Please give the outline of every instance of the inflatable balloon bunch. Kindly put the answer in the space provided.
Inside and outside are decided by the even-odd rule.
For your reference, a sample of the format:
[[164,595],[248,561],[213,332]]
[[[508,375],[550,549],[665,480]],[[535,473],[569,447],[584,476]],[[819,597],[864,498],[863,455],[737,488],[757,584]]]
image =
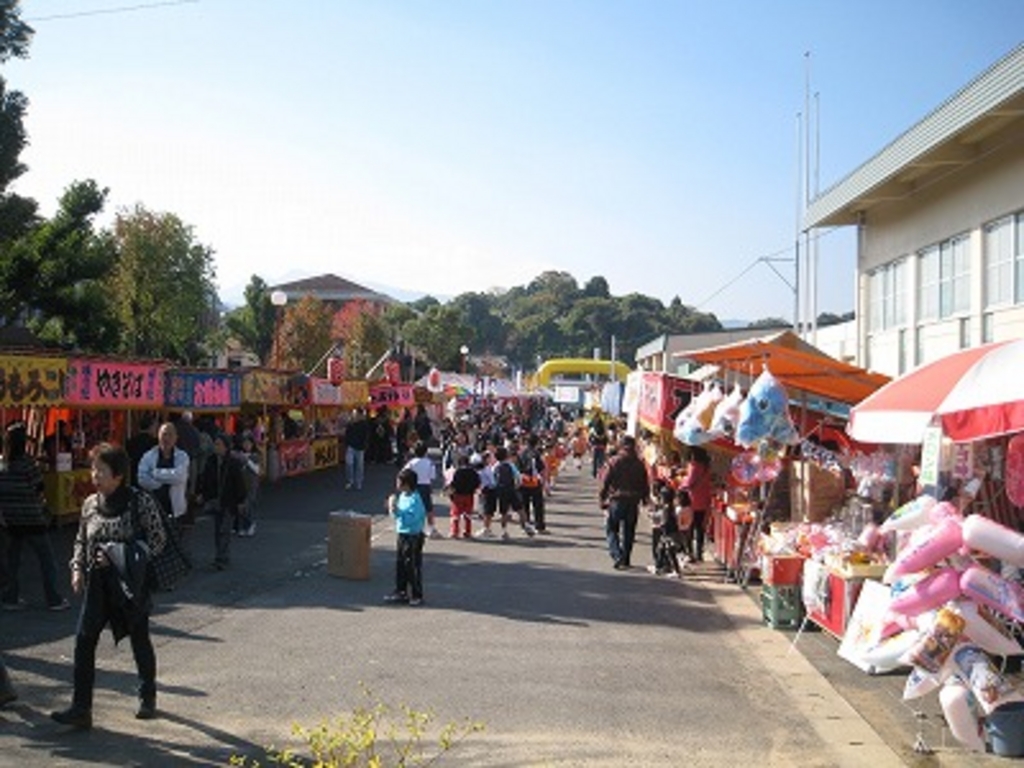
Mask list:
[[1024,588],[981,564],[973,557],[976,553],[997,559],[1007,566],[1024,567],[1024,535],[977,514],[964,519],[955,505],[923,495],[895,511],[880,527],[880,533],[894,532],[905,541],[882,580],[891,586],[892,595],[880,640],[865,657],[879,671],[903,665],[912,666],[903,695],[908,700],[941,688],[940,702],[953,735],[969,749],[984,750],[983,722],[1001,707],[1024,700],[995,668],[988,654],[1003,656],[1021,653],[1020,643],[1006,630],[1006,623],[1024,623]]
[[711,431],[712,423],[717,407],[725,398],[719,385],[715,383],[705,388],[676,417],[673,433],[674,437],[685,445],[697,446],[709,442],[717,437]]
[[789,415],[788,397],[784,388],[766,367],[751,386],[746,399],[740,404],[735,440],[741,446],[749,448],[764,440],[771,440],[782,445],[794,445],[799,442],[799,434]]

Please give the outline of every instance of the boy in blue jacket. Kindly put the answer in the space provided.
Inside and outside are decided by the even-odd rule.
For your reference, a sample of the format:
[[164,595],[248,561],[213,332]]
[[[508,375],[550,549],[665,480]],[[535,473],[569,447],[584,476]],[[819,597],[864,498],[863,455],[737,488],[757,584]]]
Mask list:
[[417,487],[417,475],[412,469],[404,469],[398,473],[396,481],[397,493],[388,497],[388,512],[394,518],[397,537],[396,554],[396,580],[395,591],[384,598],[387,603],[406,603],[412,606],[417,606],[423,603],[422,570],[422,555],[425,538],[424,529],[427,515],[427,511]]

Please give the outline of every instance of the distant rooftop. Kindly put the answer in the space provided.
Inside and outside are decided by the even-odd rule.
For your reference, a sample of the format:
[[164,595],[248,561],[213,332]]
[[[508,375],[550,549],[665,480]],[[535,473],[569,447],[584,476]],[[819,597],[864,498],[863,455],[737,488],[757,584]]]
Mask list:
[[359,300],[390,304],[397,303],[393,298],[332,274],[321,275],[271,286],[270,291],[283,291],[291,301],[308,296],[324,301],[339,301],[343,302]]

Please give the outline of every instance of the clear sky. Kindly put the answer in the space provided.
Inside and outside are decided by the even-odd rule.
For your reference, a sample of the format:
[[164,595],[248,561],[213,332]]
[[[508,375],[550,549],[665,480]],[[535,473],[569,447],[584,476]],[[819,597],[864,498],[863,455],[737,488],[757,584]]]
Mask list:
[[[29,96],[27,173],[15,186],[50,214],[61,191],[74,180],[92,178],[110,190],[109,213],[138,204],[179,215],[214,252],[221,297],[236,303],[253,273],[273,283],[328,272],[408,298],[428,293],[441,297],[527,283],[544,269],[564,270],[583,284],[595,274],[606,277],[615,296],[637,291],[669,302],[673,296],[721,318],[793,317],[793,290],[758,257],[791,258],[797,219],[797,113],[803,111],[806,77],[819,96],[820,188],[827,189],[1024,40],[1024,3],[1019,0],[451,0],[200,0],[112,13],[89,12],[148,5],[144,0],[23,0],[23,15],[37,30],[28,59],[3,66],[9,85]],[[840,230],[822,239],[819,311],[845,312],[854,308],[852,233]],[[793,264],[773,263],[791,282]]]

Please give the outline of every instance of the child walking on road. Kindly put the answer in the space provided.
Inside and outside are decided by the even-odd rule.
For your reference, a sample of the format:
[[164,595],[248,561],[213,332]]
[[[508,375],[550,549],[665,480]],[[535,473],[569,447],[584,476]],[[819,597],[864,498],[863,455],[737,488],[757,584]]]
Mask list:
[[423,600],[422,569],[422,555],[425,538],[426,509],[421,496],[417,489],[417,477],[415,471],[404,469],[399,472],[396,482],[397,493],[388,497],[388,512],[395,520],[395,528],[397,536],[396,552],[395,591],[384,598],[387,603],[405,603],[412,606],[419,606]]

